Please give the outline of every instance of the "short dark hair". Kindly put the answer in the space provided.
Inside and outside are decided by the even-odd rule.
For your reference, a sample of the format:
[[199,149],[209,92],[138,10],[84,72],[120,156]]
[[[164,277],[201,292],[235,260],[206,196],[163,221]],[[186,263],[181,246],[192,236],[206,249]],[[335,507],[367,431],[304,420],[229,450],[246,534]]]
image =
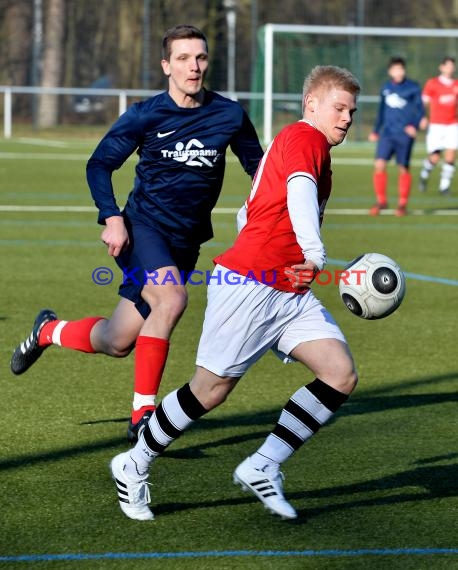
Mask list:
[[456,61],[454,57],[450,56],[446,56],[442,59],[441,64],[444,64],[450,61],[451,62],[454,64],[456,63]]
[[168,61],[170,59],[171,51],[171,45],[174,40],[181,39],[190,39],[194,38],[201,39],[205,44],[206,50],[208,53],[208,42],[206,37],[201,30],[194,26],[190,25],[178,25],[167,30],[162,40],[162,58]]
[[389,68],[392,66],[396,65],[400,65],[405,68],[406,66],[406,61],[403,57],[395,56],[397,57],[393,57],[389,60],[388,67]]

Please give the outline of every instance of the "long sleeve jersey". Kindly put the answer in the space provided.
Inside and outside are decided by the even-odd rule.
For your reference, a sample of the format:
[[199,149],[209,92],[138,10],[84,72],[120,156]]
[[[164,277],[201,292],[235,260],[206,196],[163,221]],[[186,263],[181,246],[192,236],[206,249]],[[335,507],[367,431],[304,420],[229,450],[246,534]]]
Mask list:
[[[232,246],[215,258],[215,262],[242,275],[249,276],[278,290],[306,294],[306,290],[298,292],[284,273],[284,269],[293,265],[304,263],[304,259],[312,259],[320,270],[325,262],[326,256],[320,233],[320,228],[326,204],[331,192],[332,180],[330,146],[324,134],[305,121],[299,121],[282,129],[268,148],[260,164],[247,205],[247,221]],[[297,193],[293,183],[302,179],[302,191],[309,196],[304,200],[304,214],[297,219],[294,210],[294,199],[290,200],[292,194]]]
[[130,219],[153,225],[167,234],[176,246],[202,243],[212,237],[211,214],[221,191],[225,169],[227,147],[231,148],[248,174],[253,177],[263,153],[253,126],[240,104],[210,91],[206,91],[203,105],[195,108],[183,108],[178,106],[166,92],[131,106],[116,122],[100,142],[87,164],[87,178],[93,199],[99,211],[98,221],[103,224],[106,218],[121,213],[114,194],[112,182],[112,173],[121,166],[135,150],[139,156],[134,184],[124,209]]

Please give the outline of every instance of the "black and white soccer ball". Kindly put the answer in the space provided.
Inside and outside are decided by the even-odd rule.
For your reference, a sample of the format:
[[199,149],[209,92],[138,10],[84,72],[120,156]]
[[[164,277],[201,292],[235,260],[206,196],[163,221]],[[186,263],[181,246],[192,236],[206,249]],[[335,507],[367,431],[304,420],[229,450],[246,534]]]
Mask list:
[[406,289],[406,282],[404,273],[396,262],[387,256],[379,253],[366,253],[354,259],[346,266],[339,279],[339,293],[346,307],[355,315],[361,318],[371,320],[384,318],[394,312],[400,305],[405,295]]

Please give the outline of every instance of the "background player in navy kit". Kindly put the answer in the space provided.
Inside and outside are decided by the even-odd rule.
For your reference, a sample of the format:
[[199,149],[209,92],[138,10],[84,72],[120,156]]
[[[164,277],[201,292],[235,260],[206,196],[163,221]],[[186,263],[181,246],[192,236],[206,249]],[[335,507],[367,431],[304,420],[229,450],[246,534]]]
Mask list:
[[[98,222],[105,226],[100,237],[122,270],[124,278],[119,290],[121,299],[110,319],[94,316],[71,322],[59,320],[53,311],[45,309],[37,316],[30,336],[16,348],[11,361],[12,373],[22,374],[40,357],[44,349],[54,344],[89,353],[102,353],[116,357],[126,357],[135,346],[135,369],[133,410],[127,438],[134,443],[155,407],[155,401],[168,353],[170,336],[187,305],[186,275],[194,269],[201,244],[213,236],[210,216],[221,190],[225,168],[225,152],[230,145],[246,172],[253,177],[263,153],[254,128],[242,107],[237,103],[205,89],[203,85],[208,66],[208,46],[204,34],[196,27],[184,25],[169,29],[163,39],[162,71],[168,78],[168,91],[134,105],[118,119],[99,144],[87,164],[87,180],[95,203],[99,210]],[[112,172],[120,167],[136,149],[139,156],[133,189],[122,212],[117,204],[112,184]]]
[[373,184],[377,202],[370,210],[370,215],[378,215],[380,211],[388,207],[387,192],[388,181],[387,164],[394,154],[399,168],[398,185],[398,206],[394,213],[399,216],[405,215],[412,182],[412,177],[409,169],[411,154],[420,122],[424,114],[424,109],[421,96],[421,88],[419,84],[406,77],[406,65],[403,58],[397,57],[391,59],[388,66],[388,74],[390,78],[381,88],[379,110],[373,131],[369,136],[369,141],[378,142],[374,167]]

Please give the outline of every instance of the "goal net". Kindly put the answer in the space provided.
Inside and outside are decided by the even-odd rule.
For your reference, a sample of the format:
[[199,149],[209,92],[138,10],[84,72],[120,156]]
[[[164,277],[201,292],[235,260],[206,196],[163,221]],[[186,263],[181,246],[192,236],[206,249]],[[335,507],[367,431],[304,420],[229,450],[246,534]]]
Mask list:
[[444,56],[458,56],[458,29],[393,28],[342,26],[322,26],[267,24],[258,30],[258,55],[256,69],[253,79],[252,92],[263,93],[263,99],[253,99],[250,104],[250,114],[267,145],[284,125],[301,117],[301,95],[304,76],[316,65],[336,65],[348,68],[358,77],[362,87],[352,137],[357,140],[365,138],[375,119],[380,88],[387,79],[387,63],[392,56],[400,56],[406,59],[408,76],[423,85],[427,78],[438,74],[438,65]]

